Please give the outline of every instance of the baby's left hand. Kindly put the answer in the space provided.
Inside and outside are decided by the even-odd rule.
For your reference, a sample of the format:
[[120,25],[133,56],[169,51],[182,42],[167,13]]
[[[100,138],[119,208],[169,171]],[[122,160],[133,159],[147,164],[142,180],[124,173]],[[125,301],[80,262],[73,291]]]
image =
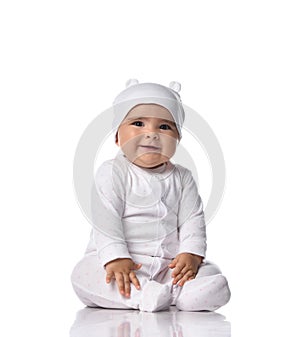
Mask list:
[[175,259],[168,265],[171,269],[175,268],[172,274],[173,279],[173,284],[177,284],[179,282],[179,286],[183,286],[185,282],[194,279],[197,273],[199,267],[203,260],[203,257],[196,255],[188,253],[182,253],[177,255]]

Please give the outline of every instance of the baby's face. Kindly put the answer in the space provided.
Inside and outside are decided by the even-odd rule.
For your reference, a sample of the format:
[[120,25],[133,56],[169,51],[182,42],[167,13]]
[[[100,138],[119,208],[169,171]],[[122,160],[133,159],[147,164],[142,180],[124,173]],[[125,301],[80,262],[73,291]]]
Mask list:
[[176,150],[177,141],[179,138],[178,132],[173,119],[171,115],[167,109],[157,104],[140,104],[133,108],[124,119],[118,130],[116,144],[121,147],[126,157],[132,162],[140,167],[151,168],[158,166],[169,160],[174,154]]

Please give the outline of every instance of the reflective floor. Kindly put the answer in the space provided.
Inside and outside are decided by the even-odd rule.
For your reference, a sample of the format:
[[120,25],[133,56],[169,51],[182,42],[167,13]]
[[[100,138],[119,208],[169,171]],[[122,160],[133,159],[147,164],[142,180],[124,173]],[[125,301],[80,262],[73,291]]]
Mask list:
[[188,312],[178,311],[174,306],[169,311],[165,311],[153,313],[141,312],[137,310],[121,310],[94,308],[85,308],[77,312],[76,319],[70,330],[70,337],[133,337],[153,337],[157,336],[164,337],[219,337],[227,337],[231,336],[231,327],[230,322],[226,321],[224,316],[220,314],[212,312]]

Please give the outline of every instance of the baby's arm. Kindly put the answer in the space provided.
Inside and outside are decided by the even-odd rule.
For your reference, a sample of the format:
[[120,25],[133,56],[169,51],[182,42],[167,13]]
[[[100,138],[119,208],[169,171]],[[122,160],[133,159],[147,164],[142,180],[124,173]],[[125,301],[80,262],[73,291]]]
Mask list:
[[[106,282],[110,283],[112,279],[116,280],[120,293],[128,297],[130,296],[130,281],[134,284],[137,289],[139,288],[139,282],[134,271],[142,266],[134,263],[128,250],[127,244],[123,230],[122,217],[124,204],[122,196],[123,194],[123,187],[122,182],[118,180],[119,174],[113,174],[112,162],[105,162],[98,170],[95,179],[95,185],[92,190],[91,203],[93,226],[93,241],[96,247],[99,259],[99,263],[106,269]],[[115,169],[119,168],[116,165]]]
[[131,288],[130,283],[133,283],[137,290],[140,290],[140,284],[138,279],[134,271],[141,268],[142,264],[138,264],[134,263],[131,259],[127,258],[120,258],[122,259],[117,259],[110,262],[105,265],[106,273],[106,283],[110,283],[112,279],[116,280],[119,290],[120,294],[127,297],[130,297]]
[[203,257],[201,256],[189,253],[182,253],[177,255],[175,259],[173,259],[169,266],[172,269],[174,269],[172,273],[172,278],[174,278],[173,283],[173,284],[177,284],[177,283],[181,286],[183,286],[185,282],[194,279],[198,271],[199,267],[203,260]]
[[172,275],[174,284],[178,284],[182,286],[185,282],[194,279],[205,256],[206,250],[206,227],[204,217],[202,201],[198,193],[198,189],[190,171],[186,169],[182,173],[182,196],[180,202],[178,216],[178,227],[179,249],[176,258],[171,262],[169,266],[173,271]]

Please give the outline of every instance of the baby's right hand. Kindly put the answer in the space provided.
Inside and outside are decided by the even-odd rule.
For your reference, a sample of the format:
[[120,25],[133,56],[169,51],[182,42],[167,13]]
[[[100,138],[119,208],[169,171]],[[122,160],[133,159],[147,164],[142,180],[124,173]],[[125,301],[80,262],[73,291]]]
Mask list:
[[134,271],[141,268],[142,264],[138,264],[134,263],[131,259],[127,258],[121,258],[112,261],[106,264],[105,267],[107,275],[106,276],[106,283],[110,283],[112,279],[115,279],[118,285],[119,291],[122,296],[130,297],[131,288],[130,283],[132,282],[135,286],[138,291],[140,288],[140,284],[138,279]]

